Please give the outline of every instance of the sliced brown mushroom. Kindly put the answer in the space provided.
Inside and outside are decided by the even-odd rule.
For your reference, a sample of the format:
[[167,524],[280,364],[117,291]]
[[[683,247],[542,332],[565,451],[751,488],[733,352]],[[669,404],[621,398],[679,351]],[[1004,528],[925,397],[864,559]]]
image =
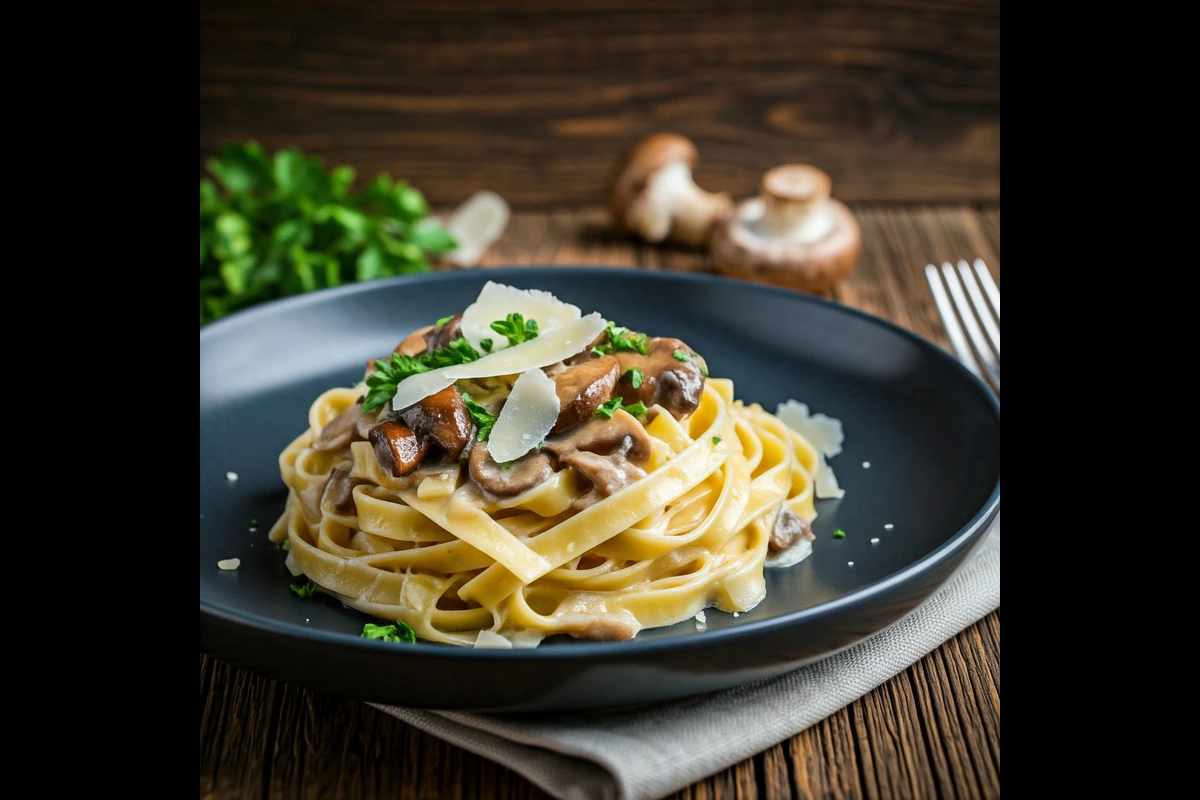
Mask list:
[[333,469],[323,491],[321,498],[321,507],[334,513],[345,516],[357,516],[357,508],[352,493],[355,486],[363,484],[365,482],[351,477],[351,471],[349,467],[342,466]]
[[644,138],[630,149],[614,173],[608,196],[608,206],[614,223],[619,229],[636,234],[651,242],[660,242],[667,239],[698,247],[706,242],[714,225],[730,211],[731,199],[727,193],[710,193],[699,188],[693,180],[692,171],[699,158],[697,149],[689,139],[674,133],[655,133]]
[[455,387],[450,386],[402,412],[399,417],[419,436],[434,442],[451,458],[457,458],[471,441],[472,423],[461,395]]
[[443,324],[436,326],[426,334],[426,353],[432,353],[437,350],[443,349],[455,340],[461,337],[461,320],[464,313],[460,312]]
[[[677,419],[681,419],[693,413],[699,405],[704,386],[706,367],[703,359],[680,339],[656,337],[648,341],[647,354],[622,351],[616,354],[619,360],[621,376],[614,394],[621,396],[624,405],[642,402],[647,406],[660,405]],[[635,389],[632,368],[637,368],[641,375],[639,386]]]
[[823,171],[807,165],[795,164],[777,167],[764,174],[760,197],[741,202],[730,216],[714,229],[710,245],[717,270],[733,277],[815,293],[826,292],[853,270],[861,245],[860,229],[854,216],[845,205],[830,197],[831,180]]
[[788,549],[804,538],[812,542],[815,538],[807,521],[788,506],[784,504],[776,518],[769,541],[768,547],[771,552],[778,552]]
[[510,497],[532,489],[549,479],[553,473],[550,457],[540,450],[535,450],[511,462],[501,465],[494,460],[488,451],[487,442],[477,442],[473,445],[469,458],[469,474],[483,489],[498,497]]
[[404,355],[415,356],[425,351],[427,346],[427,334],[434,330],[435,326],[431,325],[416,330],[407,337],[395,348],[393,352],[399,354]]
[[651,440],[644,427],[631,415],[624,411],[618,411],[609,419],[597,417],[565,434],[547,438],[543,451],[554,454],[562,465],[571,467],[593,483],[594,493],[582,505],[612,494],[646,475],[645,469],[651,450]]
[[395,477],[403,477],[417,468],[428,452],[426,441],[417,435],[410,427],[395,421],[387,421],[377,425],[369,432],[369,439],[381,467]]
[[366,437],[359,433],[357,424],[362,414],[362,406],[363,398],[359,398],[355,403],[350,405],[331,420],[324,426],[312,445],[313,449],[324,452],[331,452],[341,450],[355,440],[360,440]]
[[618,359],[612,355],[601,358],[588,360],[557,372],[553,376],[561,411],[550,434],[558,434],[576,427],[591,419],[599,407],[611,399],[620,374]]

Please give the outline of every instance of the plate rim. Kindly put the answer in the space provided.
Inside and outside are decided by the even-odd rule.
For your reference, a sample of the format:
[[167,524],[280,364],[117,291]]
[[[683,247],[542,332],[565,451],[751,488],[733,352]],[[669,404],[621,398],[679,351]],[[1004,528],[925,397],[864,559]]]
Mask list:
[[[741,638],[768,634],[826,617],[884,595],[907,582],[935,570],[964,547],[972,546],[999,514],[1001,477],[999,473],[989,498],[964,526],[927,555],[848,594],[776,617],[705,631],[704,635],[614,642],[577,641],[563,647],[499,649],[460,647],[421,641],[398,648],[394,644],[272,620],[200,597],[200,616],[269,634],[299,638],[312,645],[345,647],[375,654],[391,653],[402,659],[409,654],[453,659],[567,661],[628,654],[633,658],[663,650],[674,651],[732,643]],[[515,276],[571,273],[729,286],[826,307],[838,313],[846,313],[900,335],[947,363],[977,391],[1000,427],[1000,400],[991,387],[935,342],[882,317],[822,297],[717,275],[645,270],[639,268],[572,265],[490,267],[467,270],[447,270],[354,283],[269,301],[237,312],[200,327],[200,342],[265,317],[355,294],[375,292],[391,286],[466,280],[509,280]]]

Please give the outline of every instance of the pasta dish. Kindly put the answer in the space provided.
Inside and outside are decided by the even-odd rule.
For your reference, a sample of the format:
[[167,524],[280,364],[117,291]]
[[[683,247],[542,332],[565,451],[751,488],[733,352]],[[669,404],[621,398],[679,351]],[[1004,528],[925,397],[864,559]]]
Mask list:
[[288,501],[269,538],[287,548],[287,568],[344,604],[381,620],[400,622],[422,640],[474,647],[531,647],[558,633],[589,640],[631,640],[641,629],[677,624],[712,608],[727,612],[749,612],[766,596],[765,567],[793,565],[811,552],[814,498],[842,496],[825,457],[841,450],[841,424],[790,400],[774,413],[736,399],[732,381],[709,374],[704,357],[681,340],[631,331],[544,293],[489,282],[469,307],[407,336],[388,357],[371,360],[361,383],[327,390],[310,405],[307,427],[278,457]]

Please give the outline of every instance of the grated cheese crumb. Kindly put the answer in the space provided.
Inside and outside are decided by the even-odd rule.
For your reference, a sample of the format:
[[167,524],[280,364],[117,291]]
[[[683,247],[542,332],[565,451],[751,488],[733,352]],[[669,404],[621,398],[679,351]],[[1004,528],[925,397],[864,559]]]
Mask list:
[[862,467],[865,469],[869,469],[871,466],[871,462],[867,461],[862,462]]
[[735,618],[740,616],[739,612],[733,612],[733,617],[735,617]]
[[694,617],[698,622],[702,624],[706,623],[706,615],[704,610],[702,610]]
[[228,559],[218,561],[217,566],[222,570],[236,570],[240,565],[240,559],[236,558]]
[[848,566],[854,566],[854,562],[852,561],[848,561]]
[[884,525],[884,529],[887,530],[891,530],[894,528],[894,524],[888,523]]
[[232,483],[237,481],[239,477],[236,472],[228,471],[226,475],[227,480]]
[[880,540],[879,538],[873,538],[869,541],[873,544],[877,544]]

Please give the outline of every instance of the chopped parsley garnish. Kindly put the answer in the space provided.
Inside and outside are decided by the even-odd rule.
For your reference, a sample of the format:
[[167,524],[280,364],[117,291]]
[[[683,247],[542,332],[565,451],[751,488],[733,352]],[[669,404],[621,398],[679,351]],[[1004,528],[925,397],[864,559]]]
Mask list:
[[843,539],[847,536],[844,531],[840,529],[838,529],[833,532],[833,538],[838,539]]
[[644,374],[638,367],[632,367],[624,373],[624,377],[628,377],[631,385],[633,389],[639,389],[644,380]]
[[480,348],[483,352],[487,353],[491,353],[493,349],[494,343],[492,339],[489,338],[480,340]]
[[509,471],[512,467],[512,462],[506,462],[501,465],[502,471]]
[[713,444],[715,445],[719,444],[722,440],[722,437],[718,436],[713,436],[712,439]]
[[303,585],[298,585],[294,584],[290,585],[291,590],[301,599],[311,599],[315,594],[318,587],[310,580]]
[[373,372],[365,379],[369,391],[363,403],[363,411],[370,411],[386,404],[396,393],[399,383],[411,376],[442,367],[465,363],[479,359],[480,355],[464,337],[453,341],[446,347],[431,353],[412,356],[393,353],[390,358],[375,360]]
[[703,377],[707,378],[709,375],[709,373],[706,366],[702,365],[700,368],[700,372]]
[[646,356],[648,347],[646,334],[632,332],[623,327],[618,327],[609,322],[605,332],[605,343],[592,348],[591,353],[598,356],[611,354],[617,351],[636,352]]
[[640,402],[626,406],[622,406],[622,397],[614,397],[613,399],[601,405],[594,414],[600,416],[610,419],[617,410],[623,410],[632,415],[639,418],[645,416],[648,410],[644,403]]
[[441,327],[453,319],[455,315],[449,315],[444,317],[437,320],[434,327]]
[[505,320],[496,321],[490,324],[491,329],[506,337],[510,345],[517,345],[538,337],[538,324],[536,320],[532,319],[526,321],[521,313],[510,313]]
[[291,544],[290,539],[286,539],[282,545],[282,549],[286,551],[291,551]]
[[361,634],[361,638],[375,639],[388,642],[403,643],[416,643],[416,634],[404,621],[396,621],[396,624],[383,626],[370,623],[365,624]]
[[691,360],[687,352],[679,348],[675,348],[672,354],[674,358],[682,362],[687,362]]
[[463,391],[462,396],[471,420],[478,428],[478,441],[487,441],[497,417],[488,412],[486,408],[478,403],[467,393]]
[[250,521],[250,526],[255,526],[259,525],[257,520],[252,518]]

